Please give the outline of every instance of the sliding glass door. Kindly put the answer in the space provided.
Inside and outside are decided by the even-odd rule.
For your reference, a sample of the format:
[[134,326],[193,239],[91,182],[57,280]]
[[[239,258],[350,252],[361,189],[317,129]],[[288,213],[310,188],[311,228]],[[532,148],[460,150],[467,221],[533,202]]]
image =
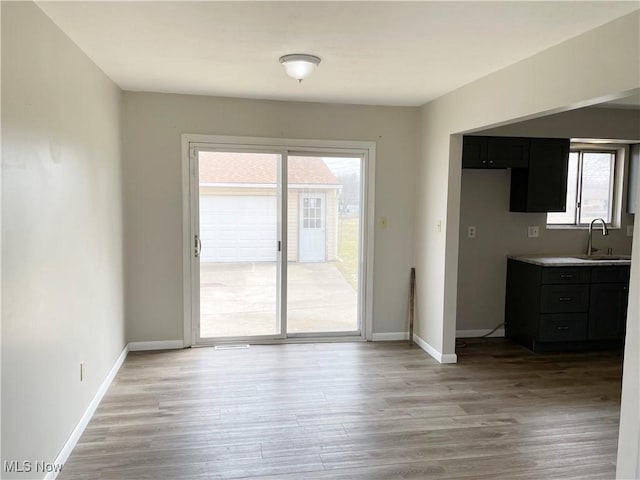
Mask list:
[[289,155],[287,165],[288,224],[287,329],[288,334],[359,334],[358,303],[358,283],[361,264],[360,249],[361,167],[361,157],[334,157],[306,154],[308,155]]
[[199,338],[212,338],[279,337],[283,334],[278,313],[278,257],[279,221],[278,206],[280,194],[278,179],[281,155],[273,153],[199,151],[197,161],[198,218],[197,263],[199,270]]
[[362,330],[361,308],[362,294],[360,287],[364,268],[362,251],[363,173],[363,154],[335,154],[321,151],[303,152],[214,147],[206,145],[192,150],[190,190],[191,194],[192,272],[192,313],[195,343],[214,343],[228,341],[276,340],[291,337],[360,335]]

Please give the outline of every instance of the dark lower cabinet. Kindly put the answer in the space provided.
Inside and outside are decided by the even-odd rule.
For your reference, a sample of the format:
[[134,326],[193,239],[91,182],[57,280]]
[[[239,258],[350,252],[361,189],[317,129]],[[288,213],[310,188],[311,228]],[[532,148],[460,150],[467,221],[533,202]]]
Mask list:
[[624,339],[630,266],[542,266],[509,258],[507,266],[507,275],[505,317],[505,333],[507,337],[534,351],[562,350],[600,348],[620,345]]
[[625,333],[628,296],[628,284],[611,283],[613,284],[592,284],[590,288],[590,300],[588,322],[588,338],[594,340],[613,340],[623,338]]

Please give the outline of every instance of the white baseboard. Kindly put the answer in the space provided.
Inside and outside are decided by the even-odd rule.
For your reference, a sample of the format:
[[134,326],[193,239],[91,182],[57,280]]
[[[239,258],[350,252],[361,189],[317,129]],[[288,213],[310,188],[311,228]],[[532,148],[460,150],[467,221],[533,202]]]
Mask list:
[[[453,363],[457,363],[457,354],[443,354],[429,344],[416,334],[414,334],[413,340],[422,349],[440,363],[444,364]],[[372,341],[389,341],[408,340],[409,332],[389,332],[387,333],[374,333],[372,337]],[[487,333],[491,330],[488,330],[482,334]]]
[[[482,337],[490,333],[493,329],[478,329],[474,330],[456,330],[456,338],[475,338]],[[495,331],[487,337],[505,337],[505,332],[504,328]]]
[[168,340],[164,341],[155,341],[133,342],[128,343],[129,351],[142,351],[159,350],[180,349],[184,348],[184,344],[183,340]]
[[420,337],[417,335],[415,333],[413,339],[416,344],[437,361],[442,364],[446,364],[457,363],[457,354],[443,354]]
[[[166,341],[132,342],[127,344],[115,362],[113,366],[100,386],[94,397],[63,447],[53,463],[57,465],[62,465],[66,462],[96,410],[112,382],[126,358],[129,351],[180,349],[184,348],[183,340]],[[54,480],[57,476],[59,472],[48,472],[43,480]]]
[[373,333],[372,337],[372,341],[389,341],[408,340],[409,336],[408,332],[390,332],[386,333]]
[[[54,462],[55,465],[62,465],[66,462],[96,410],[112,382],[125,360],[129,350],[129,345],[127,344],[108,373],[80,420],[56,458]],[[48,472],[43,480],[52,480],[56,478],[59,472]]]

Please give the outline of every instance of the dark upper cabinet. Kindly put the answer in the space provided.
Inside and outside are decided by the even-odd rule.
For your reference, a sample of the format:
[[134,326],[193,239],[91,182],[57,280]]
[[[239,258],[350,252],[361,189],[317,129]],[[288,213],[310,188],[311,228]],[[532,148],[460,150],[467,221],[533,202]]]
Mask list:
[[570,142],[568,139],[553,139],[531,138],[530,143],[528,168],[514,168],[511,173],[510,211],[517,212],[545,212],[564,211],[566,207],[567,179],[568,162]]
[[530,140],[526,138],[504,137],[488,137],[487,142],[487,157],[488,161],[491,166],[495,165],[495,168],[527,168],[529,163],[529,156]]
[[640,144],[631,145],[631,151],[629,168],[627,204],[627,212],[631,214],[636,214],[636,207],[638,190],[638,186],[640,178]]
[[483,168],[487,167],[487,143],[485,137],[477,137],[463,136],[462,168]]
[[509,137],[490,137],[464,136],[463,141],[463,145],[462,164],[463,168],[490,169],[525,168],[528,166],[529,158],[529,139],[525,138]]
[[517,212],[553,212],[564,211],[566,207],[567,175],[570,140],[564,139],[502,137],[463,136],[462,167],[466,169],[502,169],[511,168],[510,211]]

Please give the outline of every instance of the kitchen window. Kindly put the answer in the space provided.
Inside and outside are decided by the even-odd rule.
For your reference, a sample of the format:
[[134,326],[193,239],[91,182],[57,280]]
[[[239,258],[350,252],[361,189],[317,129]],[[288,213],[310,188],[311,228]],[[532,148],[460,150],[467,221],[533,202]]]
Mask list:
[[580,146],[572,145],[569,157],[566,208],[565,212],[551,212],[547,214],[547,226],[551,228],[559,228],[586,227],[593,219],[602,218],[610,226],[619,227],[621,206],[622,177],[621,172],[625,149],[620,147],[607,145],[588,144]]

